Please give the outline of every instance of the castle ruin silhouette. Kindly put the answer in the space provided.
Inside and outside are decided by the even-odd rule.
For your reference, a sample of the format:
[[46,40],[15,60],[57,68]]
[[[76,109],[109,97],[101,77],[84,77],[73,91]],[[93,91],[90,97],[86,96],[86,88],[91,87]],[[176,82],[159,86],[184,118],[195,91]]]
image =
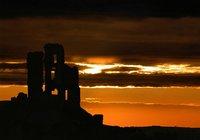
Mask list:
[[[124,140],[128,139],[148,140],[152,139],[157,140],[175,140],[179,139],[184,140],[200,140],[200,129],[196,128],[161,127],[160,126],[144,127],[124,127],[103,125],[103,115],[99,114],[93,115],[84,110],[80,105],[80,96],[78,68],[69,66],[64,63],[64,51],[62,46],[58,44],[46,44],[44,47],[45,52],[29,52],[27,58],[27,73],[28,95],[22,92],[19,93],[17,97],[12,97],[10,101],[0,101],[0,139],[7,140],[47,140],[91,140],[96,139],[100,140],[111,139]],[[57,89],[57,94],[52,93]]]
[[[41,97],[42,95],[48,97],[53,97],[58,99],[56,100],[62,103],[66,101],[70,104],[74,105],[75,106],[80,106],[80,98],[79,77],[78,70],[77,66],[71,67],[65,64],[64,51],[63,46],[62,46],[58,44],[46,44],[44,47],[45,53],[41,52],[32,52],[28,53],[27,61],[28,75],[27,79],[28,91],[28,97],[30,101],[38,101]],[[57,95],[52,95],[53,91],[57,91]],[[45,91],[43,91],[43,81],[45,84]],[[43,66],[44,68],[44,73],[43,70]]]
[[[29,110],[34,113],[39,111],[40,112],[46,112],[46,114],[42,114],[47,117],[51,116],[51,112],[55,112],[53,116],[61,114],[60,118],[68,118],[67,121],[71,121],[70,120],[85,124],[89,124],[102,125],[103,123],[103,115],[100,114],[92,115],[80,107],[80,95],[79,80],[79,76],[78,67],[65,64],[64,51],[63,46],[59,44],[46,44],[44,47],[44,53],[36,51],[37,52],[29,52],[27,56],[27,75],[28,95],[20,92],[17,97],[12,97],[11,100],[16,106],[21,105]],[[44,120],[40,120],[41,124]]]

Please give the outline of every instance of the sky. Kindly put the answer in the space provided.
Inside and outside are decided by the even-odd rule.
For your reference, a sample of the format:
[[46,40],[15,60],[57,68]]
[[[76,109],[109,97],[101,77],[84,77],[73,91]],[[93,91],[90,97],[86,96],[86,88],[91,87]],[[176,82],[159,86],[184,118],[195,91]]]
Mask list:
[[200,104],[199,100],[200,72],[200,3],[196,0],[14,0],[0,0],[0,100],[7,100],[21,91],[27,93],[26,80],[26,56],[29,51],[43,51],[43,46],[47,43],[58,43],[63,45],[65,52],[65,63],[78,66],[79,70],[81,93],[81,106],[92,114],[99,113],[104,114],[104,123],[109,125],[132,126],[145,126],[154,125],[171,126],[200,127]]
[[4,19],[0,19],[0,56],[1,60],[0,67],[1,74],[0,79],[0,84],[26,84],[26,78],[25,64],[26,54],[30,51],[42,51],[45,43],[54,42],[62,44],[65,50],[65,55],[66,61],[79,66],[80,74],[80,84],[86,86],[105,86],[109,85],[118,86],[199,86],[200,82],[200,68],[199,64],[200,50],[200,18],[195,17],[169,18],[158,18],[152,17],[140,19],[133,18],[111,17],[105,17],[100,19],[96,17],[86,17],[77,18],[51,17],[23,17]]
[[[191,127],[200,128],[200,98],[199,94],[200,92],[200,88],[194,87],[159,87],[155,88],[149,87],[112,87],[81,87],[81,106],[86,110],[92,114],[103,114],[104,118],[103,123],[108,125],[129,126],[162,126]],[[18,92],[22,92],[27,93],[27,86],[21,85],[0,85],[0,100],[8,100],[12,97],[17,95]]]
[[15,0],[17,1],[11,0],[0,0],[1,4],[0,6],[1,12],[1,16],[5,18],[7,17],[30,16],[66,16],[98,15],[120,16],[135,17],[147,17],[151,16],[160,17],[172,17],[195,16],[199,16],[200,14],[199,6],[199,2],[195,0],[42,0],[44,1],[38,0]]

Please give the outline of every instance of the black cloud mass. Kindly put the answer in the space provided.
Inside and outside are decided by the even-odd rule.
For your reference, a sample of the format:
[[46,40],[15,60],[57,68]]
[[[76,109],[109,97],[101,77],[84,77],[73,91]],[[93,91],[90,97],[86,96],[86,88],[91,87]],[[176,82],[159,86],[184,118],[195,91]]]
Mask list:
[[[195,70],[199,71],[200,47],[200,2],[197,0],[0,0],[0,57],[1,61],[0,68],[0,84],[25,84],[26,77],[25,64],[13,63],[6,62],[24,62],[28,52],[42,50],[42,46],[46,43],[51,42],[57,42],[61,44],[65,47],[65,52],[67,60],[72,62],[87,63],[92,59],[97,60],[96,58],[103,58],[105,63],[113,64],[118,63],[128,65],[134,65],[153,66],[165,64],[185,64],[196,67]],[[109,69],[109,72],[121,71],[119,73],[111,74],[106,73],[106,70],[98,74],[81,74],[81,85],[87,86],[104,85],[126,86],[130,85],[139,86],[200,86],[199,73],[165,74],[166,73],[140,74],[126,74],[131,68],[128,67],[122,68]],[[87,67],[79,66],[80,70]]]
[[199,7],[200,5],[198,0],[15,0],[0,0],[0,12],[1,17],[7,17],[30,16],[70,16],[75,15],[79,16],[86,15],[98,15],[117,16],[121,15],[125,16],[138,17],[176,17],[195,16],[200,16],[200,11]]

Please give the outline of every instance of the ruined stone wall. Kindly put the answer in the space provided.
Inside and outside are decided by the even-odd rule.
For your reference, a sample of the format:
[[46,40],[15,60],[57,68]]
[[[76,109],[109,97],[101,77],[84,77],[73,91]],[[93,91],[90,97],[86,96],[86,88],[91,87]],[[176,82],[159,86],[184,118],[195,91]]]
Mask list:
[[43,52],[29,52],[27,58],[27,77],[28,93],[28,98],[32,100],[37,100],[42,93],[43,91],[42,87],[43,85]]

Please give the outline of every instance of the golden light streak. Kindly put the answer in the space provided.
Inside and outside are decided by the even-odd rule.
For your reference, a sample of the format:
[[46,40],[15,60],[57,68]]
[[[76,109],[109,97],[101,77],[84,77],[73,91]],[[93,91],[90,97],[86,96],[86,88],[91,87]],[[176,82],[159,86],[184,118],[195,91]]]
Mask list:
[[90,67],[80,71],[80,73],[85,74],[95,74],[102,73],[103,70],[109,69],[113,68],[113,65],[109,65],[99,64],[93,64],[79,63],[75,63],[76,65]]
[[0,62],[0,64],[23,64],[27,62],[24,61],[9,61],[5,62]]
[[119,60],[115,57],[90,57],[86,59],[87,64],[88,63],[97,64],[106,64],[115,63]]
[[[87,68],[79,70],[80,74],[98,74],[102,73],[111,74],[118,74],[122,73],[127,74],[167,74],[200,74],[200,66],[193,66],[189,64],[164,64],[152,66],[136,65],[122,64],[118,63],[110,64],[103,64],[95,63],[97,64],[89,63],[85,63],[69,62],[69,64],[77,65],[78,66],[83,66]],[[0,62],[0,64],[22,64],[26,62],[20,61],[22,62],[18,62],[12,61],[14,62]],[[120,68],[128,68],[128,70],[117,70]],[[4,70],[10,71],[5,68]]]
[[[110,65],[102,64],[95,64],[79,63],[75,63],[75,64],[80,66],[84,66],[89,67],[85,69],[80,71],[81,74],[97,74],[101,73],[114,74],[120,73],[133,74],[153,74],[157,73],[174,74],[191,74],[200,73],[200,66],[192,66],[188,64],[167,64],[151,66],[135,65],[117,64],[108,64]],[[134,70],[124,71],[112,70],[110,69],[120,68],[131,68]],[[135,70],[136,69],[138,70]]]

